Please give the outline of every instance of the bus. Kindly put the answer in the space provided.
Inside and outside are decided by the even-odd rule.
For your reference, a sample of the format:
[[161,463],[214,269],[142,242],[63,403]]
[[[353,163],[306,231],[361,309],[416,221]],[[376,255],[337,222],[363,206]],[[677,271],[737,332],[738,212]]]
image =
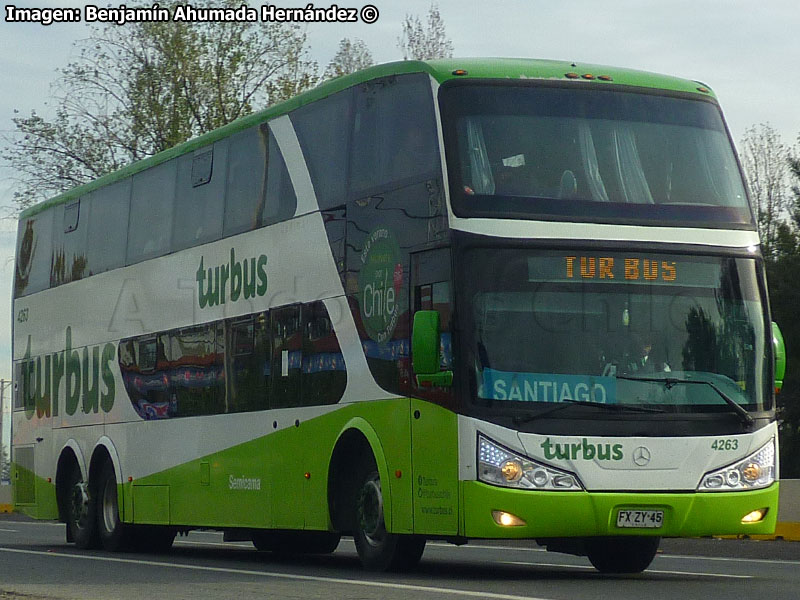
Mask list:
[[13,308],[13,469],[15,509],[33,517],[65,521],[67,540],[82,548],[165,550],[178,534],[197,528],[222,530],[227,540],[251,540],[259,552],[330,553],[345,534],[353,537],[362,565],[371,570],[411,568],[420,560],[427,540],[531,539],[549,550],[585,556],[602,572],[640,572],[649,566],[663,537],[769,534],[775,530],[779,484],[775,400],[785,364],[779,332],[773,334],[757,228],[737,158],[716,97],[704,83],[612,67],[523,59],[457,59],[386,64],[348,75],[25,210],[19,220]]

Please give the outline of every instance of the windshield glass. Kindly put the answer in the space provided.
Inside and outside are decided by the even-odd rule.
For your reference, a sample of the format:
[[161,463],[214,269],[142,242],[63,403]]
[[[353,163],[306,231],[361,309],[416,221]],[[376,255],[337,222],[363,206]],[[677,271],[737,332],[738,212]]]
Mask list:
[[622,406],[652,407],[667,412],[729,412],[732,408],[723,395],[751,412],[771,408],[765,372],[768,362],[764,308],[761,302],[755,260],[654,254],[476,249],[466,252],[462,271],[471,274],[466,286],[466,339],[474,398],[479,404],[526,409],[573,401]]
[[740,172],[718,106],[708,101],[601,89],[538,87],[531,85],[461,85],[443,89],[442,94],[454,212],[461,216],[486,216],[520,218],[570,217],[574,220],[606,222],[651,221],[747,225],[753,223]]

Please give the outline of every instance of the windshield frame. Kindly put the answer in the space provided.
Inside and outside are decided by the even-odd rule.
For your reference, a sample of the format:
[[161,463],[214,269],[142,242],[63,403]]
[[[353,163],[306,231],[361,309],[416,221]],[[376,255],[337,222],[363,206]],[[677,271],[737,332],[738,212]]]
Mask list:
[[764,321],[764,335],[769,338],[771,330],[763,257],[746,250],[683,244],[666,246],[656,243],[637,244],[633,249],[628,243],[590,240],[491,240],[479,235],[457,232],[454,240],[454,287],[457,335],[454,339],[459,358],[455,363],[455,377],[462,413],[521,431],[563,435],[611,435],[676,436],[737,434],[757,429],[775,419],[775,396],[772,388],[774,356],[771,340],[764,340],[763,383],[758,408],[743,404],[753,419],[753,424],[744,423],[742,415],[723,402],[718,405],[704,405],[704,410],[673,411],[668,404],[663,412],[645,410],[649,405],[658,408],[658,404],[630,404],[632,410],[625,410],[625,403],[617,404],[622,409],[604,410],[607,406],[596,407],[588,403],[573,403],[564,410],[553,411],[551,415],[543,414],[559,403],[537,403],[537,411],[525,403],[478,400],[472,363],[476,353],[474,332],[469,331],[470,321],[467,312],[471,310],[474,272],[465,273],[466,254],[480,248],[492,253],[501,250],[515,250],[528,254],[544,251],[563,251],[648,252],[661,254],[746,259],[754,260],[757,295]]
[[[451,206],[455,217],[478,218],[503,218],[507,219],[670,227],[693,227],[711,229],[756,230],[756,222],[740,160],[728,127],[717,100],[712,96],[615,84],[599,84],[595,82],[568,81],[487,79],[460,79],[446,82],[440,87],[438,98],[441,115]],[[576,199],[566,200],[548,197],[504,195],[470,195],[463,191],[457,122],[460,116],[458,108],[458,87],[503,87],[555,88],[579,91],[645,95],[707,103],[713,107],[718,115],[742,186],[746,206],[732,206],[644,204]]]

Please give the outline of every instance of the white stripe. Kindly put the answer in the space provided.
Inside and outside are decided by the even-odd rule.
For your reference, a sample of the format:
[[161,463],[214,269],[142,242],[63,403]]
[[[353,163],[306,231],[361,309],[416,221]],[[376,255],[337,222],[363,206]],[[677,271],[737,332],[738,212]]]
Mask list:
[[[662,570],[650,569],[646,569],[642,574],[663,574],[687,576],[712,577],[742,579],[750,579],[755,577],[750,575],[737,575],[713,573],[706,573]],[[515,561],[505,561],[501,564],[506,564],[522,566],[536,566],[551,567],[595,571],[594,567],[578,565],[570,565],[554,563],[542,563]]]
[[236,569],[144,560],[116,558],[79,554],[67,554],[63,553],[4,548],[0,548],[0,552],[51,557],[57,557],[73,559],[139,565],[154,567],[161,567],[172,570],[177,569],[254,576],[299,581],[307,581],[370,588],[405,590],[413,592],[424,592],[444,595],[494,599],[499,600],[547,600],[540,597],[511,595],[482,591],[398,583],[357,580],[342,578],[290,574],[277,572]]
[[453,217],[450,224],[453,229],[481,235],[519,239],[527,238],[538,239],[581,239],[610,241],[679,243],[741,248],[756,247],[759,243],[758,234],[752,231],[690,228],[676,227],[657,227],[599,224],[593,223],[549,222],[508,219],[463,218]]
[[269,127],[274,136],[282,155],[297,198],[297,207],[294,217],[320,210],[313,185],[298,138],[288,114],[269,121]]

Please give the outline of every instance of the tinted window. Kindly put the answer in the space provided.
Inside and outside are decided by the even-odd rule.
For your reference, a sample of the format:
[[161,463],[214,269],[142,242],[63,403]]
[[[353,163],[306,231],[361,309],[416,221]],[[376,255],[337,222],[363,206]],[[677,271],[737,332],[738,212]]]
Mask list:
[[[173,249],[178,250],[219,239],[222,235],[227,154],[227,141],[221,141],[214,144],[213,148],[206,148],[194,154],[184,155],[178,159],[178,176],[175,204],[173,243]],[[197,185],[197,181],[203,181],[200,175],[206,176],[205,182]]]
[[131,180],[127,179],[92,192],[89,197],[87,255],[90,274],[96,274],[125,265]]
[[360,191],[398,181],[420,181],[439,169],[439,152],[431,86],[427,75],[396,76],[363,84],[357,88],[357,108],[354,123],[352,172],[352,186],[354,191]]
[[[21,220],[19,224],[17,243],[17,259],[15,273],[15,295],[19,296],[47,289],[50,283],[50,264],[51,260],[54,214],[54,209],[49,209],[29,218]],[[59,218],[58,227],[63,222]]]
[[224,236],[231,235],[256,228],[261,225],[265,190],[267,140],[260,128],[254,127],[237,134],[230,139],[226,188],[224,224]]
[[237,412],[261,410],[269,408],[270,374],[269,333],[269,322],[267,313],[260,313],[254,316],[230,321],[228,327],[230,338],[229,348],[231,356],[229,363],[232,369],[228,412]]
[[[51,264],[50,285],[55,286],[81,279],[87,275],[87,248],[88,214],[89,202],[83,202],[76,200],[54,208],[55,216],[53,250]],[[55,225],[61,223],[61,228]],[[61,220],[57,218],[61,213]]]
[[170,251],[170,243],[176,180],[177,160],[170,160],[133,176],[128,242],[127,263],[133,263],[165,254]]
[[347,160],[349,153],[349,144],[351,116],[352,90],[346,90],[296,110],[290,116],[298,137],[312,180],[320,208],[325,209],[344,203],[347,189]]
[[303,346],[302,365],[303,376],[302,389],[303,404],[310,405],[334,404],[340,400],[346,387],[347,379],[344,360],[333,326],[324,304],[320,302],[305,306],[305,337]]
[[266,202],[263,218],[263,224],[269,224],[289,219],[294,216],[297,205],[297,198],[287,170],[285,162],[273,134],[269,132],[269,157]]

